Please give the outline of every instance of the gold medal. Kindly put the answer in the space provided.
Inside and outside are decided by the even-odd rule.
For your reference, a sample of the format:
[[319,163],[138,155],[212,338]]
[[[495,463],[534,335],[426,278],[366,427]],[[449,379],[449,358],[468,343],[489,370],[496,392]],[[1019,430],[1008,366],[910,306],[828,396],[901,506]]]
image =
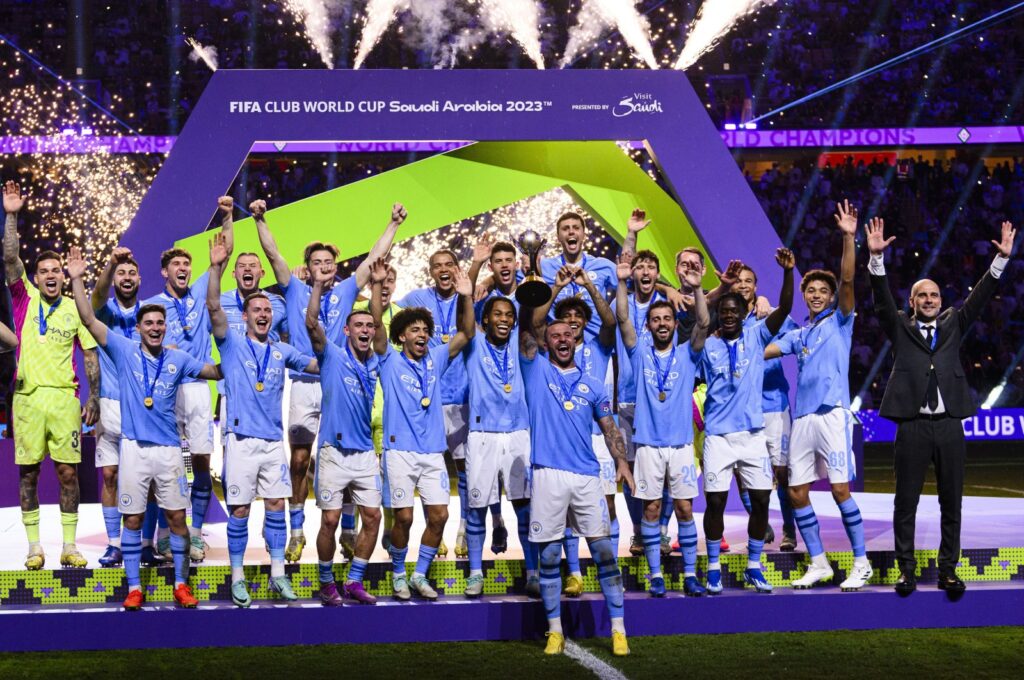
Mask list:
[[449,334],[442,334],[441,339],[443,343],[447,343],[450,341],[451,337]]
[[154,399],[152,397],[146,396],[143,401],[144,405],[147,409],[151,409],[153,407],[154,403]]
[[566,411],[571,411],[575,408],[574,404],[571,399],[570,400],[566,400],[563,404],[564,407]]
[[805,348],[802,348],[802,353],[805,355],[809,355],[810,353],[809,349],[807,347],[803,347]]
[[264,390],[264,383],[261,381],[257,381],[255,384],[255,388],[257,392],[263,392]]
[[504,384],[503,388],[506,393],[511,393],[512,389],[512,385],[507,383],[505,384]]
[[663,403],[666,399],[666,393],[663,391],[659,391],[658,396],[658,400]]
[[431,401],[430,397],[423,397],[420,402],[422,407],[426,408],[430,406]]
[[46,344],[47,340],[46,336],[45,335],[42,335],[38,336],[38,342],[41,344]]

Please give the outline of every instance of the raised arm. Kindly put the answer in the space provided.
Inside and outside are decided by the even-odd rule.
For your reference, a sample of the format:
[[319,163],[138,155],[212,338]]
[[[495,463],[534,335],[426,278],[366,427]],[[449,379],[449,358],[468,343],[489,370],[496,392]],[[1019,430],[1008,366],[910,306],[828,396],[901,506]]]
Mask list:
[[581,267],[575,271],[575,280],[589,293],[601,322],[601,324],[597,337],[599,343],[606,348],[615,346],[616,318],[602,292],[598,291],[594,283],[588,276],[586,271]]
[[1008,260],[1012,253],[1016,234],[1011,222],[1005,220],[1001,226],[1001,241],[991,241],[998,249],[996,257],[989,269],[973,289],[958,311],[959,320],[962,331],[967,329],[978,316],[987,304],[996,287],[996,281],[1000,278]]
[[324,286],[334,275],[330,273],[326,273],[316,270],[314,274],[314,278],[311,286],[310,297],[306,311],[305,324],[314,353],[321,354],[326,346],[327,340],[325,331],[321,325],[319,319],[321,308],[321,300]]
[[224,245],[229,259],[233,251],[234,242],[233,223],[233,198],[229,196],[222,196],[218,198],[218,209],[221,214],[221,233],[225,238]]
[[554,285],[552,287],[552,293],[551,297],[547,302],[533,310],[533,327],[537,329],[541,328],[547,318],[549,312],[559,294],[573,279],[576,269],[570,266],[566,265],[560,268],[556,273]]
[[628,303],[628,297],[626,282],[632,275],[632,270],[630,253],[624,250],[620,255],[617,264],[616,270],[618,281],[616,293],[616,308],[615,312],[619,330],[624,346],[632,349],[637,343],[637,334],[630,317],[630,307]]
[[[471,265],[467,276],[474,287],[474,294],[476,291],[476,286],[480,271],[484,263],[489,259],[494,242],[493,234],[486,232],[479,237],[479,239],[473,248]],[[478,297],[475,293],[473,299],[478,299]]]
[[533,309],[525,305],[520,308],[519,323],[519,346],[520,356],[528,360],[533,360],[536,356],[539,347],[534,322]]
[[834,218],[843,235],[843,245],[838,296],[838,307],[845,317],[853,313],[855,306],[854,276],[855,272],[855,240],[857,225],[858,212],[856,207],[850,205],[848,201],[844,199],[843,203],[837,205],[837,212]]
[[223,232],[215,235],[210,244],[210,254],[209,279],[206,303],[209,313],[212,335],[219,340],[224,339],[229,331],[229,327],[227,317],[221,305],[221,281],[229,254],[226,244],[227,238]]
[[718,300],[722,295],[731,290],[744,266],[743,262],[739,260],[730,260],[724,272],[715,271],[716,276],[720,279],[720,284],[707,294],[707,303],[710,307],[716,305]]
[[703,348],[710,326],[710,315],[706,298],[700,285],[700,274],[695,269],[685,272],[686,283],[694,289],[694,309],[696,321],[690,335],[691,351],[698,354]]
[[392,246],[399,227],[405,220],[407,216],[407,211],[401,203],[395,203],[392,208],[391,218],[384,231],[364,259],[357,268],[355,274],[357,286],[360,290],[366,285],[370,278],[370,272],[372,263],[382,258],[386,257]]
[[0,321],[0,347],[2,347],[2,351],[9,351],[18,346],[19,342],[17,335],[7,326]]
[[93,309],[98,311],[105,305],[108,298],[114,271],[119,263],[121,263],[124,259],[132,256],[130,249],[122,247],[115,247],[111,253],[109,260],[97,279],[91,297]]
[[457,304],[461,307],[458,320],[459,324],[458,331],[448,344],[449,350],[449,358],[453,358],[459,354],[472,339],[476,331],[475,317],[473,307],[473,286],[468,276],[460,270],[455,275],[455,289],[459,296]]
[[894,337],[898,323],[898,309],[888,284],[884,267],[884,251],[895,239],[895,237],[884,238],[884,222],[882,218],[872,217],[865,227],[867,244],[869,252],[869,270],[873,296],[875,313],[879,316],[882,328],[891,341]]
[[260,199],[252,202],[248,207],[256,225],[258,238],[262,248],[273,270],[278,284],[282,286],[287,286],[291,278],[291,272],[287,262],[280,253],[275,240],[269,229],[265,219],[266,207],[266,202]]
[[790,312],[792,308],[793,298],[793,269],[795,265],[795,256],[789,249],[779,248],[776,252],[776,261],[783,270],[783,283],[779,297],[779,304],[765,320],[766,327],[773,336],[778,333]]
[[70,248],[66,266],[71,282],[72,291],[77,310],[83,324],[89,331],[99,345],[106,346],[107,342],[107,326],[97,319],[85,288],[83,279],[87,266],[79,247],[75,246]]
[[22,197],[19,185],[12,181],[7,181],[4,185],[2,190],[4,211],[6,215],[3,242],[4,263],[8,283],[12,283],[21,279],[24,274],[24,267],[19,254],[20,243],[17,228],[17,216],[27,200],[27,195]]
[[386,261],[381,258],[371,264],[371,297],[368,307],[374,322],[375,328],[373,339],[373,349],[379,355],[383,355],[387,352],[388,338],[383,322],[383,299],[382,288],[388,272]]
[[651,220],[646,219],[646,212],[636,207],[633,211],[627,223],[627,234],[622,245],[622,253],[635,254],[637,249],[638,233],[651,224]]
[[616,481],[627,485],[632,493],[635,493],[635,483],[627,461],[625,443],[621,432],[610,415],[598,418],[598,424],[602,431],[607,446],[612,457],[616,462],[617,471],[616,476]]

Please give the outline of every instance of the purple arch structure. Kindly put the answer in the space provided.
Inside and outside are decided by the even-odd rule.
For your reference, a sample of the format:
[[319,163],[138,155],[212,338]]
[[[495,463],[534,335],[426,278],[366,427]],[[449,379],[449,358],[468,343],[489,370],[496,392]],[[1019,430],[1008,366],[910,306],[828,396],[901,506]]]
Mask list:
[[[156,265],[161,250],[210,222],[217,197],[227,191],[254,142],[436,140],[510,141],[523,140],[645,140],[676,200],[681,204],[714,262],[740,258],[755,268],[767,291],[778,290],[782,276],[773,258],[779,239],[684,74],[679,71],[386,70],[370,71],[322,70],[219,70],[214,74],[122,240],[146,268]],[[145,294],[158,292],[156,276],[144,278]]]

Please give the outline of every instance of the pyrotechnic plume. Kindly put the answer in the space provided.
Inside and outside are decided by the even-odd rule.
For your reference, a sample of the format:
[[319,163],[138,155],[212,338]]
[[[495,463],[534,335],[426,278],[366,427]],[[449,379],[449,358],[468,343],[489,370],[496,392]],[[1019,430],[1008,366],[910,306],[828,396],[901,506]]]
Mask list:
[[369,0],[365,10],[365,21],[358,45],[357,52],[353,65],[356,69],[360,68],[364,61],[390,25],[395,19],[398,13],[409,9],[410,0]]
[[659,67],[650,43],[649,22],[635,7],[637,0],[583,0],[582,6],[577,15],[576,24],[570,29],[568,42],[559,66],[564,68],[572,62],[579,53],[589,51],[595,42],[606,29],[616,29],[638,58],[650,68],[655,69]]
[[203,61],[214,73],[218,67],[218,55],[216,46],[204,46],[193,38],[186,36],[185,41],[193,50],[189,55],[189,59],[194,62]]
[[284,6],[303,26],[307,39],[320,56],[325,65],[329,68],[334,68],[334,59],[330,36],[330,24],[327,0],[284,0]]
[[491,33],[507,33],[522,46],[527,55],[535,64],[538,69],[544,69],[544,62],[540,44],[540,8],[535,0],[480,0],[480,19]]
[[701,56],[715,47],[721,37],[727,33],[740,19],[752,13],[764,4],[772,4],[775,0],[705,0],[691,26],[682,51],[675,65],[676,69],[685,69],[694,64]]

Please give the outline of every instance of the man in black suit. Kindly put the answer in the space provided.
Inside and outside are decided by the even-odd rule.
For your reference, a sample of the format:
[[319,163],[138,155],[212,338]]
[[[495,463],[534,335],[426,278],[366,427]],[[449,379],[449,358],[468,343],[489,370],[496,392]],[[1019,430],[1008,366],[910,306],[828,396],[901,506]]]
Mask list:
[[954,572],[960,556],[960,530],[965,448],[962,419],[975,415],[977,408],[970,395],[959,355],[960,345],[968,329],[990,300],[1014,246],[1015,231],[1009,221],[1002,224],[1001,242],[991,241],[999,249],[996,258],[960,308],[943,310],[938,284],[925,278],[913,284],[909,301],[911,316],[898,309],[887,283],[882,254],[895,237],[884,238],[882,220],[874,217],[866,227],[872,290],[881,325],[892,344],[894,364],[879,411],[882,416],[898,423],[895,447],[896,487],[893,518],[896,555],[901,574],[895,590],[902,595],[908,595],[916,588],[914,542],[916,512],[929,462],[935,466],[941,516],[941,538],[938,561],[939,576],[938,587],[957,597],[966,587]]

